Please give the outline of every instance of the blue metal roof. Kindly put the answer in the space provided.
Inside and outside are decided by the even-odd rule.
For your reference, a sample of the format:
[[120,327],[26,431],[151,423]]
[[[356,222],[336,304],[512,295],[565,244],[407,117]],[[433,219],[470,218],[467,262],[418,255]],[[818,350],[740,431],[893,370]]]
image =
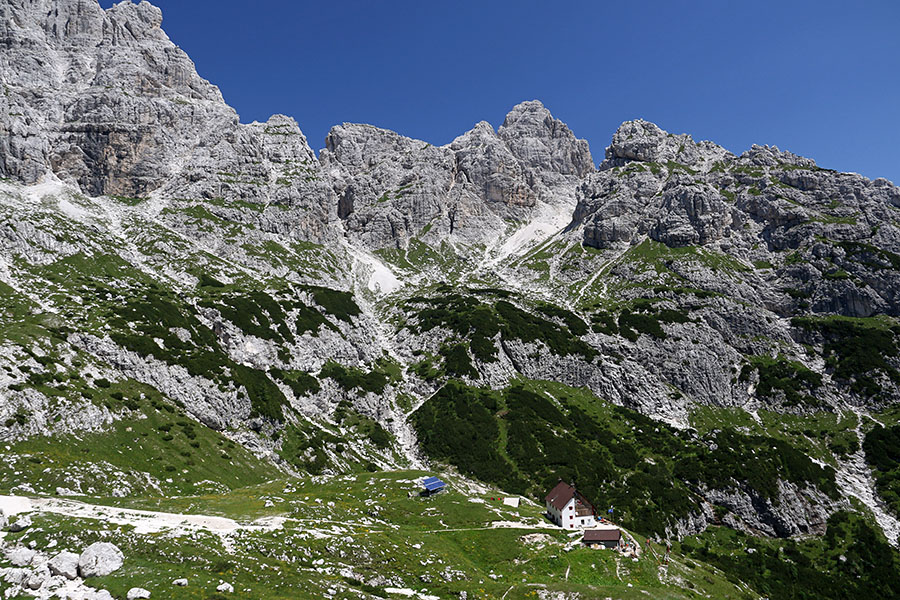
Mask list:
[[446,487],[446,483],[442,481],[436,477],[429,477],[424,479],[423,484],[426,490],[430,492],[440,490]]

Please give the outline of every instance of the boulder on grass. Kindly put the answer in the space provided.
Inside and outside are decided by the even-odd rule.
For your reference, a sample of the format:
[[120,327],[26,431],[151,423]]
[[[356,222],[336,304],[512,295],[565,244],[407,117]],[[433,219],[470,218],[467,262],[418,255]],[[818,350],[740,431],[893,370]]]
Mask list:
[[17,547],[7,552],[7,559],[16,567],[26,567],[30,566],[37,553],[31,549],[23,547]]
[[78,575],[79,555],[67,551],[63,551],[54,556],[48,563],[49,570],[55,576],[61,576],[67,579],[72,580],[76,579]]
[[114,544],[106,542],[98,542],[89,546],[80,556],[78,562],[79,572],[83,578],[92,577],[99,577],[108,575],[121,568],[124,563],[124,555]]
[[9,524],[8,529],[10,532],[17,533],[23,531],[32,525],[31,519],[28,515],[24,515]]

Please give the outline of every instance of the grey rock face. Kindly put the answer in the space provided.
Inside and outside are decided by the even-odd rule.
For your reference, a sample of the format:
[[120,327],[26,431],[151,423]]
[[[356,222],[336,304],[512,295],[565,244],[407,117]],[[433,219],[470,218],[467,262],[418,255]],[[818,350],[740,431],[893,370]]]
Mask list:
[[124,563],[124,555],[118,547],[113,544],[106,542],[98,542],[89,546],[80,556],[78,560],[78,567],[80,575],[84,578],[106,576],[118,570]]
[[677,247],[693,245],[704,245],[721,239],[733,221],[730,207],[726,203],[725,199],[717,190],[708,188],[699,188],[690,181],[664,186],[661,207],[661,214],[650,228],[650,237],[671,247]]
[[72,581],[78,577],[79,555],[68,551],[63,551],[54,556],[48,563],[49,571],[55,576],[61,576]]
[[522,219],[535,204],[537,199],[536,190],[531,187],[526,179],[526,168],[516,158],[510,149],[487,122],[481,122],[472,130],[456,139],[451,145],[461,177],[457,178],[458,182],[471,187],[477,196],[487,202],[488,206],[502,217]]
[[[781,264],[785,258],[778,253],[796,251],[799,259],[776,270],[777,281],[770,284],[774,289],[802,289],[812,312],[866,317],[881,312],[898,313],[896,273],[886,263],[862,258],[867,252],[889,257],[875,247],[893,253],[900,249],[900,232],[892,215],[900,203],[900,190],[885,180],[869,180],[858,175],[837,173],[818,168],[813,161],[774,148],[755,146],[738,158],[709,143],[694,144],[688,137],[670,135],[645,122],[625,123],[617,132],[599,171],[587,177],[580,186],[571,228],[581,231],[583,244],[600,249],[620,248],[648,238],[671,247],[708,247],[746,262]],[[838,271],[849,273],[848,278],[828,278]]]
[[318,243],[327,241],[334,236],[328,225],[337,220],[337,201],[331,186],[324,180],[318,161],[294,119],[276,114],[265,123],[254,123],[221,130],[211,130],[187,156],[179,173],[170,180],[161,191],[164,196],[197,199],[223,199],[231,205],[229,209],[218,208],[216,213],[228,221],[259,226],[261,230]]
[[594,166],[587,142],[576,138],[574,134],[562,121],[555,119],[540,101],[528,101],[515,106],[506,117],[503,124],[498,129],[498,137],[503,140],[514,156],[529,168],[535,170],[550,185],[560,182],[554,175],[583,177],[594,170]]
[[0,103],[0,175],[31,183],[50,172],[88,194],[143,197],[160,188],[167,197],[212,199],[263,204],[265,211],[243,210],[224,216],[234,221],[258,223],[265,229],[320,243],[328,238],[329,223],[336,219],[332,189],[320,180],[315,156],[293,119],[276,115],[267,122],[242,125],[217,88],[197,75],[192,61],[161,31],[162,11],[148,3],[122,2],[105,11],[93,0],[24,2],[11,0],[0,5],[5,53],[0,58],[0,82],[5,91]]
[[[337,199],[337,213],[349,235],[355,237],[366,246],[374,248],[395,244],[402,245],[407,240],[422,233],[429,224],[446,234],[463,226],[457,208],[462,204],[467,224],[487,215],[483,209],[478,215],[474,199],[451,189],[454,158],[448,150],[367,125],[344,124],[333,128],[326,139],[326,147],[320,155],[322,169],[333,183]],[[447,197],[445,202],[438,202],[441,197]]]
[[752,495],[742,490],[707,490],[703,492],[705,497],[714,504],[727,508],[731,513],[724,518],[730,527],[750,533],[781,537],[787,537],[797,535],[823,535],[826,529],[828,517],[841,506],[815,490],[803,490],[794,484],[779,481],[777,499],[767,499]]
[[[703,486],[697,491],[705,498],[700,510],[680,520],[669,533],[678,539],[702,532],[713,524],[726,525],[731,528],[752,535],[776,537],[823,535],[827,528],[827,520],[835,511],[847,509],[846,502],[832,500],[814,488],[801,488],[795,484],[779,480],[776,497],[765,498],[752,491],[739,488],[723,489],[709,489]],[[713,505],[728,511],[720,518],[716,516]]]
[[697,173],[705,173],[721,162],[735,159],[731,153],[710,142],[694,142],[689,135],[671,135],[654,124],[640,120],[623,123],[616,132],[598,172],[587,179],[578,190],[579,201],[573,216],[573,224],[584,224],[584,242],[598,248],[608,248],[619,242],[626,242],[648,234],[654,239],[673,246],[711,243],[727,235],[727,229],[733,222],[731,210],[715,187],[695,188],[698,181]]
[[136,587],[131,589],[127,592],[126,599],[129,600],[145,600],[151,598],[151,592],[145,589]]
[[31,183],[49,170],[92,194],[145,195],[178,168],[178,159],[199,142],[203,132],[234,128],[238,117],[225,105],[217,88],[198,76],[188,56],[170,41],[161,29],[162,11],[148,3],[121,2],[105,12],[95,1],[83,0],[65,2],[10,0],[0,5],[0,35],[5,47],[0,63],[0,81],[6,92],[0,99],[0,112],[11,115],[1,122],[0,173]]
[[348,233],[359,237],[368,248],[405,247],[413,236],[436,242],[453,236],[467,243],[485,243],[506,229],[506,221],[524,221],[531,215],[538,202],[558,203],[568,201],[578,180],[594,169],[586,142],[576,139],[569,129],[556,119],[539,102],[531,101],[514,107],[497,133],[487,122],[482,122],[447,146],[439,147],[367,125],[346,124],[331,129],[320,157],[323,173],[333,181],[338,199],[338,216],[343,219]]

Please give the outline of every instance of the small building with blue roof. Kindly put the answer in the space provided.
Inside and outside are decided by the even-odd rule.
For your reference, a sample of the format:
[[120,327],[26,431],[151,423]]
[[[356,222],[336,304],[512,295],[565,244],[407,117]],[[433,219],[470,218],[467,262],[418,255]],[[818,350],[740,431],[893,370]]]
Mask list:
[[423,487],[421,494],[423,496],[429,496],[438,493],[446,488],[446,483],[436,477],[433,476],[424,478],[422,483]]

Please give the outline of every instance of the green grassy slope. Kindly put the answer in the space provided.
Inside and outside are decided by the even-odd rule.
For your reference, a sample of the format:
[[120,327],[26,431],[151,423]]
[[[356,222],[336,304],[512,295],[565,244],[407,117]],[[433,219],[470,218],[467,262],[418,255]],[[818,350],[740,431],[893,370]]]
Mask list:
[[[126,557],[125,567],[110,576],[87,581],[110,590],[118,598],[136,584],[150,590],[155,598],[218,598],[215,588],[222,579],[234,585],[235,592],[227,597],[259,600],[309,598],[402,598],[385,588],[408,588],[441,598],[456,597],[464,590],[470,599],[534,598],[537,590],[581,593],[582,597],[653,598],[687,599],[701,596],[739,599],[756,597],[743,586],[731,582],[717,569],[679,555],[663,570],[649,554],[634,562],[611,551],[582,548],[564,550],[571,538],[559,529],[547,529],[539,507],[525,502],[518,510],[498,502],[500,492],[493,488],[477,489],[451,475],[449,491],[425,500],[414,494],[423,471],[402,471],[337,477],[276,481],[223,494],[176,498],[119,499],[116,504],[143,508],[225,516],[250,525],[257,519],[284,517],[283,526],[272,530],[262,526],[271,519],[223,537],[209,532],[176,532],[138,533],[130,526],[112,526],[109,536],[99,531],[108,527],[96,521],[44,513],[37,517],[32,530],[8,536],[10,540],[44,547],[53,538],[61,548],[78,548],[102,538],[120,545]],[[519,528],[491,528],[495,521],[519,522]],[[172,579],[188,577],[188,587],[172,587]],[[693,590],[684,583],[689,577]]]
[[271,463],[255,458],[248,450],[215,431],[197,423],[149,387],[133,384],[113,386],[123,398],[116,407],[122,410],[121,417],[98,432],[48,437],[39,436],[9,445],[0,464],[0,493],[25,483],[36,491],[51,494],[62,488],[87,496],[143,495],[151,488],[161,495],[172,496],[237,488],[260,483],[281,474]]

